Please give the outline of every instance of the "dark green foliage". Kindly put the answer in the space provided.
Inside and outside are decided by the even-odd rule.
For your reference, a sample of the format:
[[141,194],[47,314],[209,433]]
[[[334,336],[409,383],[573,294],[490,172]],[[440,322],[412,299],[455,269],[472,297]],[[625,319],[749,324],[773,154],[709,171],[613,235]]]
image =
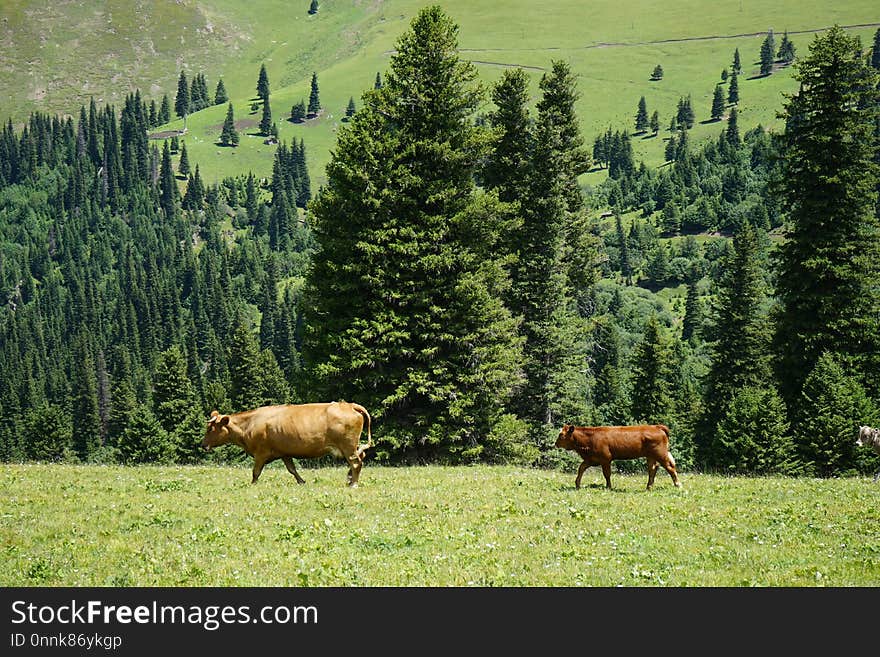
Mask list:
[[192,79],[190,90],[190,101],[189,112],[191,113],[199,111],[211,105],[212,103],[208,93],[207,83],[203,73],[199,73]]
[[773,387],[754,385],[736,390],[717,426],[714,438],[716,457],[721,469],[732,474],[793,474],[799,470],[798,455],[789,434],[789,426],[785,405]]
[[296,123],[302,122],[306,117],[306,108],[305,103],[302,99],[299,102],[293,105],[291,109],[290,120]]
[[861,56],[858,38],[849,36],[837,26],[813,40],[809,56],[795,64],[801,91],[787,100],[780,195],[789,212],[788,238],[779,249],[777,293],[781,307],[776,319],[775,351],[782,395],[792,411],[800,404],[800,388],[806,375],[813,370],[823,352],[845,365],[848,373],[876,394],[878,388],[876,372],[880,350],[880,290],[875,283],[880,277],[880,224],[875,212],[878,182],[875,133],[878,117],[877,74]]
[[57,462],[70,457],[72,445],[72,435],[71,416],[66,410],[55,404],[44,403],[28,410],[23,419],[22,436],[26,451],[27,458],[39,461]]
[[646,324],[643,338],[633,351],[631,366],[632,379],[631,408],[630,415],[636,423],[657,423],[670,424],[672,420],[673,401],[672,396],[672,383],[674,376],[674,366],[670,341],[655,315],[651,315]]
[[775,61],[775,42],[773,32],[774,31],[770,30],[762,43],[760,54],[760,74],[764,76],[769,75],[772,71],[773,65]]
[[653,70],[652,69],[651,80],[658,81],[662,79],[664,73],[661,65],[657,64]]
[[645,98],[643,95],[638,104],[637,112],[635,118],[635,125],[636,135],[646,131],[649,124],[649,120]]
[[308,12],[311,16],[317,13],[319,9],[319,4],[318,0],[311,0],[310,5]]
[[793,431],[795,444],[806,473],[821,476],[836,476],[868,471],[855,443],[858,427],[863,424],[875,425],[877,416],[877,409],[855,377],[849,375],[838,361],[830,353],[823,353],[818,359],[815,366],[805,379],[797,407],[798,411]]
[[79,338],[76,350],[77,360],[74,364],[74,376],[71,393],[73,430],[72,435],[73,450],[77,458],[86,462],[102,443],[102,429],[98,401],[95,361],[85,339]]
[[728,119],[728,123],[724,135],[726,141],[731,147],[738,148],[741,142],[738,126],[738,112],[736,107],[732,107]]
[[870,66],[877,70],[880,70],[880,28],[878,28],[874,35],[870,58]]
[[171,217],[175,214],[177,206],[177,201],[179,193],[173,171],[169,146],[166,140],[163,144],[162,159],[159,177],[160,199],[160,206],[167,217]]
[[310,93],[307,111],[307,116],[311,118],[315,117],[320,112],[321,106],[320,102],[318,81],[317,77],[317,73],[313,73],[310,86]]
[[[705,391],[698,446],[701,460],[706,464],[717,467],[738,467],[738,463],[725,461],[725,453],[714,440],[718,424],[727,412],[727,406],[740,390],[750,387],[761,387],[772,389],[769,349],[771,332],[766,306],[767,288],[761,269],[758,238],[753,227],[747,222],[736,235],[732,257],[725,267],[723,277],[719,282],[707,337],[711,345],[711,364],[705,380]],[[740,450],[733,450],[738,459]],[[733,448],[726,446],[728,452]]]
[[138,405],[132,414],[117,443],[118,459],[125,464],[133,464],[163,462],[171,461],[174,451],[174,446],[170,437],[164,428],[160,424],[152,410],[147,405]]
[[264,102],[268,100],[270,93],[270,88],[268,76],[265,66],[265,64],[261,64],[256,87],[257,97],[264,101]]
[[740,99],[739,92],[738,74],[735,70],[729,81],[727,100],[729,104],[734,105],[738,104]]
[[227,92],[222,78],[220,78],[216,86],[215,91],[213,103],[215,105],[220,105],[225,103],[229,100]]
[[345,112],[345,116],[350,119],[354,114],[356,110],[355,102],[353,97],[350,97]]
[[794,61],[795,55],[795,47],[792,41],[789,40],[787,31],[785,31],[781,40],[779,49],[776,58],[785,64],[790,64]]
[[495,132],[492,148],[482,172],[483,183],[487,189],[495,190],[502,201],[511,202],[519,200],[528,181],[530,162],[530,150],[533,139],[531,121],[528,110],[528,79],[523,69],[506,69],[492,90],[492,99],[496,107],[488,116],[489,124]]
[[197,401],[196,391],[187,373],[187,363],[183,351],[176,345],[161,353],[153,378],[154,391],[153,396],[154,409],[157,420],[168,436],[168,442],[173,451],[170,455],[177,462],[193,462],[200,459],[199,442],[204,431],[204,420]]
[[725,69],[722,69],[721,75],[721,79],[722,83],[726,82],[728,79],[728,71],[725,67]]
[[742,73],[741,60],[739,50],[740,49],[736,48],[734,54],[732,64],[732,71],[737,74]]
[[458,460],[478,457],[496,425],[504,420],[507,400],[516,382],[519,362],[515,323],[500,301],[506,281],[497,250],[505,217],[490,197],[478,198],[472,177],[486,138],[468,120],[479,102],[475,67],[457,56],[457,28],[437,6],[423,9],[398,41],[383,88],[364,97],[364,105],[341,130],[328,170],[328,184],[310,206],[319,248],[314,257],[304,293],[304,361],[310,372],[308,387],[317,398],[346,399],[364,404],[372,413],[379,454],[438,456]]
[[695,342],[700,336],[699,331],[702,319],[702,311],[697,283],[696,281],[690,281],[687,286],[687,292],[684,316],[682,322],[682,340],[686,342]]
[[272,118],[270,104],[268,98],[263,101],[262,108],[262,114],[259,126],[260,133],[265,136],[271,135],[272,125]]
[[237,146],[240,138],[238,133],[235,127],[234,112],[232,103],[230,101],[220,136],[220,144],[227,146]]
[[163,125],[171,121],[171,113],[170,102],[166,93],[162,99],[157,119],[158,125]]
[[713,100],[710,113],[712,120],[717,121],[724,117],[725,103],[724,94],[721,85],[716,85],[713,96]]
[[378,72],[377,71],[374,83],[374,89],[381,89],[383,85],[381,74],[382,73]]
[[655,135],[659,132],[660,126],[659,114],[656,109],[652,114],[650,120],[649,125],[651,132]]
[[690,94],[686,97],[681,97],[679,100],[677,105],[676,122],[679,127],[683,127],[690,130],[693,126],[695,121],[695,115],[693,109]]
[[185,142],[184,142],[181,147],[179,163],[178,164],[178,173],[183,176],[189,175],[190,171],[190,166],[187,152]]
[[178,87],[175,102],[175,112],[178,117],[185,118],[190,112],[190,89],[185,72],[181,70],[178,81]]

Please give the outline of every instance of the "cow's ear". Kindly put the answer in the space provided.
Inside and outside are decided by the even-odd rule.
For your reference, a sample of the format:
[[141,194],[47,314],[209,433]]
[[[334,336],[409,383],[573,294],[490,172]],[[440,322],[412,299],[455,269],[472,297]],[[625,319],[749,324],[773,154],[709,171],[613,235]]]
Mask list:
[[230,416],[226,415],[218,417],[217,425],[222,427],[228,425],[230,418]]

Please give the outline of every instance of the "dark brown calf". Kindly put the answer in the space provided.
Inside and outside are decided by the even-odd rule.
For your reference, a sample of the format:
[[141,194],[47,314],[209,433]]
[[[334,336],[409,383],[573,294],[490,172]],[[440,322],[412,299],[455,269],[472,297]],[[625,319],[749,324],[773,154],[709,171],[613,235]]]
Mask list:
[[581,479],[586,468],[592,465],[601,465],[607,488],[611,488],[611,464],[612,460],[646,458],[648,467],[648,491],[652,488],[658,465],[662,465],[670,475],[676,487],[681,486],[677,473],[674,460],[668,449],[668,428],[664,425],[608,426],[599,427],[566,425],[561,429],[555,447],[573,450],[583,458],[576,477],[576,488],[580,488]]

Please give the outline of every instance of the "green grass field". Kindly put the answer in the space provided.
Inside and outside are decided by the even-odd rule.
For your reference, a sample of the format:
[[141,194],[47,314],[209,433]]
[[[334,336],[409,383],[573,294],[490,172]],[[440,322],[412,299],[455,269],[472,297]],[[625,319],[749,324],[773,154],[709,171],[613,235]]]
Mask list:
[[534,586],[745,587],[880,586],[880,487],[867,478],[828,479],[738,478],[682,473],[683,489],[674,489],[668,476],[660,471],[653,492],[645,491],[646,474],[612,474],[613,490],[606,490],[599,468],[588,469],[581,490],[574,490],[574,472],[501,467],[383,467],[366,462],[359,489],[344,487],[345,467],[300,467],[308,484],[299,487],[282,467],[269,466],[256,486],[250,486],[250,466],[147,467],[0,465],[0,493],[2,499],[0,586]]
[[[95,4],[80,0],[55,4],[46,0],[7,0],[0,9],[0,90],[0,117],[11,116],[20,121],[33,109],[73,113],[91,97],[120,105],[129,91],[139,87],[147,98],[174,97],[178,72],[205,73],[211,94],[222,76],[240,119],[260,120],[248,114],[260,65],[265,62],[271,85],[271,107],[283,140],[305,139],[315,189],[321,184],[348,99],[371,87],[377,71],[385,73],[394,44],[426,0],[388,0],[381,2],[322,0],[317,16],[307,15],[308,1],[250,0],[184,0],[174,3],[145,0]],[[875,1],[857,0],[836,3],[790,0],[767,4],[749,0],[719,3],[697,0],[664,3],[653,0],[560,0],[549,7],[529,0],[481,1],[447,0],[439,3],[460,26],[461,55],[474,61],[487,85],[497,79],[505,68],[521,66],[531,75],[535,97],[540,76],[556,58],[567,60],[578,75],[581,99],[577,107],[588,142],[608,127],[632,130],[638,99],[645,94],[649,112],[658,110],[664,130],[679,98],[690,93],[698,120],[692,136],[696,141],[719,134],[721,125],[701,122],[708,119],[712,93],[722,69],[730,65],[735,47],[740,49],[745,73],[741,78],[740,128],[776,125],[784,93],[796,91],[788,69],[766,78],[752,79],[764,31],[772,29],[780,36],[787,29],[800,54],[806,54],[813,32],[837,24],[852,26],[867,48],[880,17]],[[219,148],[215,145],[226,110],[215,106],[189,117],[187,145],[192,164],[198,163],[207,182],[249,171],[261,176],[269,176],[274,149],[246,130],[239,148]],[[324,115],[319,119],[297,126],[286,120],[294,103],[308,95],[311,72],[318,72]],[[664,132],[657,138],[635,139],[636,156],[653,165],[661,162]],[[657,62],[665,69],[663,81],[650,82],[649,74]],[[587,184],[602,180],[604,173],[588,174]]]

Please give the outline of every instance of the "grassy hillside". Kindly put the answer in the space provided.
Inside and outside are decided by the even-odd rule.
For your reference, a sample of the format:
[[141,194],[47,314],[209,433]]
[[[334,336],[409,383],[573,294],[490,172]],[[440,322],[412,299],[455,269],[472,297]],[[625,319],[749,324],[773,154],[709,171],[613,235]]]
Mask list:
[[282,467],[269,467],[257,486],[250,486],[250,467],[124,467],[37,465],[0,465],[0,494],[7,502],[0,524],[4,555],[0,563],[0,582],[3,586],[68,585],[380,586],[491,585],[514,586],[876,586],[880,581],[876,529],[880,516],[870,479],[732,478],[684,473],[680,490],[661,472],[652,493],[644,490],[646,474],[612,474],[613,491],[606,490],[599,468],[588,469],[581,490],[574,490],[574,467],[565,472],[502,467],[381,467],[367,463],[358,490],[344,487],[344,467],[300,468],[308,484],[299,487]]
[[[119,104],[129,90],[139,87],[148,98],[174,97],[179,70],[206,74],[210,93],[222,76],[240,119],[259,122],[259,114],[248,115],[260,64],[265,63],[270,78],[272,110],[283,140],[305,138],[315,184],[320,184],[348,99],[371,87],[377,71],[385,71],[394,43],[426,0],[349,1],[323,0],[317,15],[307,15],[308,1],[251,0],[247,3],[225,0],[106,2],[97,7],[85,1],[7,0],[0,9],[1,98],[0,113],[21,120],[31,110],[74,111],[90,97]],[[749,0],[720,3],[695,0],[667,3],[654,0],[559,0],[550,8],[530,0],[509,0],[503,3],[448,0],[440,3],[460,26],[461,55],[475,61],[486,83],[496,80],[506,66],[523,66],[531,75],[535,94],[540,76],[553,59],[567,59],[579,76],[580,101],[578,109],[588,141],[607,127],[631,130],[639,97],[645,95],[650,113],[657,109],[664,129],[680,96],[691,94],[698,123],[692,134],[696,140],[719,133],[719,124],[700,124],[708,118],[714,86],[738,46],[747,73],[741,79],[740,127],[744,130],[757,124],[774,125],[784,92],[795,91],[788,71],[782,70],[767,78],[747,79],[758,70],[755,63],[765,31],[771,27],[779,36],[786,29],[801,54],[807,51],[813,32],[835,24],[865,26],[854,30],[867,46],[880,18],[875,1],[855,0],[840,3],[788,0],[768,4]],[[187,149],[208,182],[249,170],[268,176],[273,149],[246,127],[240,147],[226,150],[215,145],[226,109],[215,106],[190,117]],[[324,115],[319,119],[298,126],[286,121],[293,103],[308,96],[311,72],[318,72]],[[655,164],[661,162],[663,143],[662,138],[636,139],[637,156]],[[649,73],[658,62],[666,71],[662,82],[650,82]]]

